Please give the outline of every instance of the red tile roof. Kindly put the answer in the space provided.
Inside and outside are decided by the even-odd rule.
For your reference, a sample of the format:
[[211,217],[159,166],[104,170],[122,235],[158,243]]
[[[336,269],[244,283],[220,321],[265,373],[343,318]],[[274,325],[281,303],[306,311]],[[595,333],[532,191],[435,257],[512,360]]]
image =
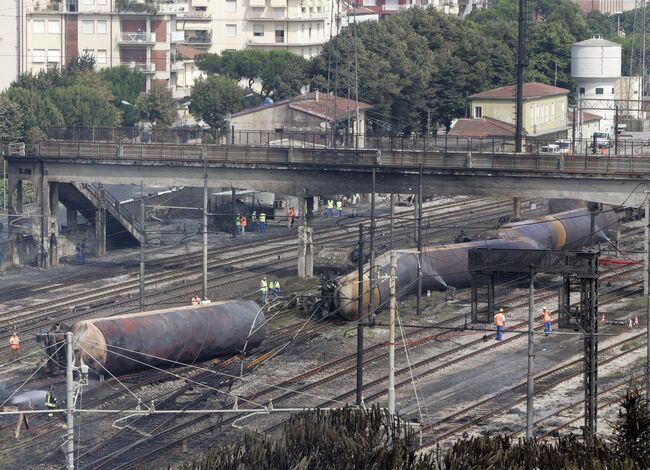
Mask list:
[[[601,116],[583,111],[582,113],[583,115],[583,121],[586,122],[598,121],[603,120]],[[570,125],[573,121],[573,111],[569,111],[567,114],[567,121]]]
[[474,137],[478,138],[485,137],[512,137],[515,133],[515,126],[492,118],[479,118],[473,119],[463,118],[457,120],[448,135],[463,137]]
[[[532,82],[530,83],[525,83],[523,89],[523,95],[524,99],[543,97],[568,94],[569,90],[537,82]],[[516,95],[515,85],[510,85],[486,91],[469,96],[469,99],[481,98],[482,99],[515,99]]]
[[[353,116],[356,109],[356,101],[321,92],[313,92],[304,95],[304,99],[292,100],[288,107],[325,119],[332,120],[338,120],[346,118],[348,115]],[[373,107],[370,104],[359,101],[358,106],[360,111]]]
[[192,59],[197,55],[202,53],[202,52],[190,46],[185,45],[181,44],[177,44],[179,45],[176,45],[176,53],[184,58],[188,59]]
[[[354,115],[356,108],[356,101],[322,92],[312,92],[306,94],[279,101],[266,105],[261,105],[234,113],[230,116],[236,117],[272,107],[288,104],[289,108],[298,111],[313,115],[323,119],[332,120],[340,120]],[[373,107],[372,105],[359,101],[359,110],[362,111]]]

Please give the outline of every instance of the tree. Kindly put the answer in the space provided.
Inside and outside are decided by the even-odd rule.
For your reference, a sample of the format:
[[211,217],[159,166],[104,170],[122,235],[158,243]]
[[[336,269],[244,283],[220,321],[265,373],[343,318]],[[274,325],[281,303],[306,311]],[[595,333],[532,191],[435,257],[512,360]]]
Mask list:
[[626,390],[625,396],[621,399],[619,412],[617,420],[613,424],[613,431],[611,439],[617,452],[634,460],[640,465],[647,469],[650,464],[650,415],[648,412],[647,403],[644,395],[637,386],[632,386]]
[[23,118],[24,134],[24,140],[28,148],[32,148],[36,144],[48,136],[56,135],[65,122],[62,114],[47,94],[43,94],[27,89],[15,87],[10,87],[3,95],[17,105],[21,112]]
[[99,72],[106,79],[110,85],[111,92],[114,97],[113,104],[123,111],[123,124],[128,127],[132,127],[141,119],[140,110],[136,107],[122,104],[123,101],[131,104],[135,104],[140,94],[145,89],[145,77],[141,72],[132,69],[125,65],[103,69]]
[[15,142],[22,142],[24,138],[24,131],[23,116],[18,105],[3,95],[0,98],[0,144],[5,145]]
[[213,128],[220,129],[224,129],[227,127],[226,116],[230,113],[241,110],[244,96],[244,91],[230,78],[224,76],[212,75],[205,78],[200,78],[196,80],[192,89],[190,98],[191,102],[190,107],[190,112],[198,119],[202,119]]
[[177,119],[177,112],[173,97],[170,89],[165,86],[154,83],[149,92],[141,93],[137,101],[137,106],[144,119],[159,126],[169,126]]
[[196,63],[199,68],[208,74],[223,75],[236,81],[247,80],[249,89],[253,87],[256,80],[260,81],[262,97],[272,97],[277,100],[287,98],[298,94],[303,86],[309,82],[307,73],[308,69],[308,63],[304,58],[286,51],[267,51],[248,49],[233,51],[225,51],[220,54],[203,54],[197,57]]
[[121,120],[121,113],[96,90],[84,85],[72,85],[74,86],[56,88],[50,91],[49,95],[53,102],[58,108],[62,114],[67,127],[113,127],[118,126]]

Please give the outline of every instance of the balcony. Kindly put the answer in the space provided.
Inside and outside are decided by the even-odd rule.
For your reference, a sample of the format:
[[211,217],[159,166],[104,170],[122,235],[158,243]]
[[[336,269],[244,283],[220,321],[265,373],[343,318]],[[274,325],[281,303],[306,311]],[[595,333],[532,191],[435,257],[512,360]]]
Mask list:
[[156,33],[134,32],[126,32],[118,34],[118,39],[117,41],[119,45],[154,45],[156,42]]
[[271,13],[272,12],[259,12],[252,10],[248,10],[246,16],[247,20],[264,21],[296,22],[323,21],[327,19],[327,15],[324,13],[315,13],[311,15],[307,15],[298,17],[288,17],[284,11]]
[[184,38],[180,43],[189,45],[198,46],[208,46],[212,44],[212,36],[190,36]]
[[144,74],[154,74],[156,71],[156,67],[154,63],[150,64],[132,61],[121,61],[121,65],[124,65],[130,68],[130,69],[138,71]]
[[178,19],[189,20],[203,20],[207,21],[212,19],[212,15],[210,13],[203,11],[185,11],[183,12],[177,12],[176,15]]

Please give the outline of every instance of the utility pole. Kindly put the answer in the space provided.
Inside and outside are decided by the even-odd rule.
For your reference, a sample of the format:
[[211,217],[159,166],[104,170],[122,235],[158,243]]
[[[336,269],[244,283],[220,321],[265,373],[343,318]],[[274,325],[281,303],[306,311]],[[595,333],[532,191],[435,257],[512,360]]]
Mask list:
[[572,130],[572,134],[571,149],[572,155],[576,155],[576,147],[575,143],[576,137],[576,122],[578,113],[577,112],[577,108],[575,105],[573,108]]
[[206,150],[204,146],[202,149],[204,171],[203,180],[203,254],[202,298],[204,300],[208,300],[207,292],[208,288],[208,212],[208,171]]
[[534,395],[534,334],[533,336],[534,325],[533,321],[534,315],[534,271],[531,265],[530,272],[530,278],[528,302],[528,359],[527,382],[527,411],[526,434],[527,438],[533,438]]
[[648,408],[650,412],[650,289],[649,285],[650,281],[650,193],[646,189],[645,210],[646,234],[646,278],[644,284],[645,293],[647,302],[646,309],[647,340],[646,363],[646,398]]
[[427,136],[430,136],[431,134],[431,129],[430,131],[431,123],[431,110],[429,109],[427,109]]
[[141,179],[141,196],[140,211],[141,229],[140,252],[140,286],[139,293],[139,308],[141,312],[145,310],[144,302],[145,276],[145,269],[144,246],[146,240],[145,219],[145,206],[143,188],[143,182]]
[[526,0],[519,0],[518,35],[517,70],[516,99],[516,117],[515,140],[515,153],[520,153],[522,149],[523,123],[523,96],[524,74],[526,63],[526,48],[525,44],[526,28]]
[[394,195],[392,192],[390,195],[390,218],[389,233],[390,249],[393,250],[394,248],[394,240],[393,236],[394,222]]
[[391,419],[395,414],[395,321],[397,308],[396,289],[396,270],[397,266],[396,251],[391,249],[390,256],[390,305],[389,328],[389,370],[388,393],[388,412]]
[[364,347],[363,328],[363,293],[364,289],[363,274],[364,261],[363,248],[363,224],[359,224],[358,259],[358,288],[357,311],[357,352],[356,377],[357,381],[356,388],[356,403],[360,408],[363,404],[362,392],[363,382],[363,351]]
[[615,104],[615,111],[614,130],[615,134],[614,138],[615,152],[614,151],[615,156],[619,156],[619,135],[618,131],[619,127],[619,106]]
[[67,358],[66,370],[66,454],[67,470],[74,470],[74,395],[74,391],[73,370],[74,366],[72,332],[66,332],[66,360]]
[[418,283],[417,287],[416,310],[417,315],[421,315],[421,305],[422,283],[422,221],[423,183],[423,167],[420,163],[419,170],[418,206],[418,225],[417,229],[418,271]]
[[376,180],[376,169],[372,168],[371,207],[370,230],[369,244],[370,242],[369,251],[369,257],[370,265],[369,274],[370,286],[369,290],[370,294],[369,303],[369,309],[368,324],[372,326],[375,322],[375,313],[374,311],[375,307],[374,302],[375,278],[375,272],[374,268],[375,260],[374,243],[375,221],[375,202]]

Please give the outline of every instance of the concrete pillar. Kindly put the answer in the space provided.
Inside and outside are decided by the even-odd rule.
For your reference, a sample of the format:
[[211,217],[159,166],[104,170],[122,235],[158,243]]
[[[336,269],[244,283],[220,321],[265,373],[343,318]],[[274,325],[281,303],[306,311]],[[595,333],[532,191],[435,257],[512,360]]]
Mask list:
[[78,214],[77,210],[69,207],[66,207],[66,224],[68,228],[76,228],[78,224]]
[[58,243],[58,237],[59,235],[57,217],[59,201],[59,190],[58,183],[53,182],[49,183],[49,201],[50,211],[48,221],[49,258],[49,266],[58,266],[59,262]]
[[298,259],[298,276],[301,278],[308,278],[313,277],[313,250],[312,227],[308,226],[300,226],[298,229],[299,238]]
[[96,249],[95,253],[97,257],[106,255],[106,213],[104,207],[95,210],[95,223]]
[[520,197],[517,197],[513,198],[513,217],[516,219],[521,219],[522,217],[522,202]]
[[[17,214],[22,214],[23,212],[23,199],[24,195],[23,190],[23,181],[19,179],[16,183],[16,201],[15,210]],[[11,197],[10,200],[11,202]]]
[[96,248],[96,256],[104,256],[106,253],[106,220],[105,197],[105,190],[102,186],[100,189],[100,197],[99,204],[95,213]]
[[50,190],[45,168],[42,162],[37,168],[36,174],[34,174],[38,213],[33,218],[33,223],[32,227],[34,239],[37,245],[38,257],[38,266],[46,269],[49,265],[49,256],[50,242],[49,231],[51,215],[50,200]]

